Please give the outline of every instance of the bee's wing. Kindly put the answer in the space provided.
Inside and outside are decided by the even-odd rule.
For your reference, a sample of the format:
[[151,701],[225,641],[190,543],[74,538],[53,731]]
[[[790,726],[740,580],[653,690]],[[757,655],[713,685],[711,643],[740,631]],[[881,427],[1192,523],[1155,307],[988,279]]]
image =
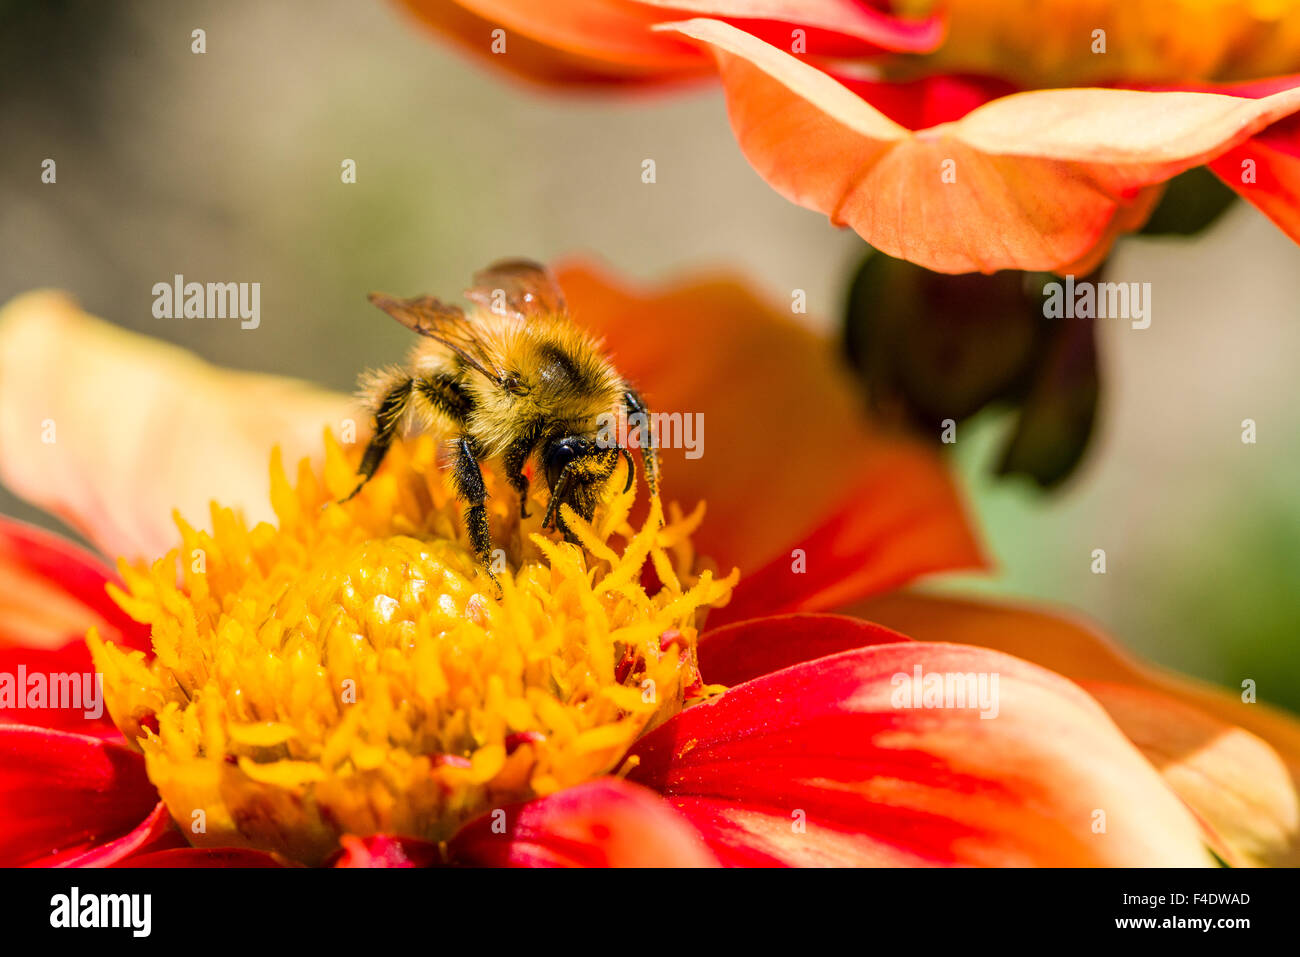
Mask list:
[[379,293],[371,293],[368,298],[370,302],[416,333],[432,338],[448,347],[472,367],[491,380],[501,383],[505,375],[480,334],[478,325],[457,306],[446,304],[431,296],[402,299]]
[[510,315],[523,320],[541,317],[553,318],[567,312],[564,296],[554,276],[545,266],[527,259],[512,259],[497,262],[474,275],[474,283],[465,293],[466,298],[498,314]]

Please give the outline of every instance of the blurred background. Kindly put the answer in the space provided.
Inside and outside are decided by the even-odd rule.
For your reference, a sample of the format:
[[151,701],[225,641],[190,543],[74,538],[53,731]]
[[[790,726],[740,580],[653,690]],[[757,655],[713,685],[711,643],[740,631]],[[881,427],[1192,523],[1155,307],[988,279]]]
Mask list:
[[[460,290],[473,270],[500,256],[594,254],[623,275],[650,280],[723,266],[742,273],[780,302],[805,289],[809,323],[834,335],[863,242],[778,197],[748,167],[729,133],[721,94],[709,85],[669,97],[545,94],[484,71],[379,0],[192,3],[0,2],[0,302],[36,286],[66,288],[91,312],[231,367],[288,374],[349,391],[360,368],[398,360],[410,340],[363,301],[372,288],[405,294]],[[1102,394],[1097,430],[1081,468],[1060,488],[1046,495],[1025,479],[995,479],[991,468],[1009,425],[1006,412],[986,411],[962,426],[954,457],[998,572],[944,581],[933,587],[1051,600],[1081,611],[1144,657],[1231,687],[1254,678],[1262,699],[1300,710],[1300,414],[1294,371],[1300,352],[1300,249],[1251,208],[1239,203],[1196,239],[1133,239],[1120,244],[1107,279],[1152,282],[1154,320],[1145,331],[1117,322],[1098,327]],[[199,281],[260,281],[261,328],[244,332],[237,322],[154,319],[152,285],[179,273]],[[0,512],[57,527],[1,490]],[[1107,575],[1089,571],[1095,547],[1107,550]],[[57,161],[57,185],[40,183],[41,162]],[[1258,422],[1258,444],[1240,441],[1244,418]],[[340,183],[342,160],[356,160],[357,183]],[[641,183],[641,162],[655,159],[657,183]],[[206,30],[206,54],[191,53],[191,32]]]

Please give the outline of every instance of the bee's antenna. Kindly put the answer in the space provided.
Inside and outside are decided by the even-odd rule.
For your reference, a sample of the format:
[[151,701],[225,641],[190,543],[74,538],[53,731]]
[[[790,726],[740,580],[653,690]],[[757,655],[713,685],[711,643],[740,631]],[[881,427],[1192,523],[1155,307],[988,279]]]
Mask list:
[[544,530],[555,520],[557,524],[555,526],[558,530],[558,519],[559,515],[558,508],[571,486],[572,482],[572,476],[570,472],[570,465],[565,467],[551,491],[551,498],[541,526]]
[[634,483],[636,474],[634,460],[630,453],[627,449],[620,446],[618,450],[627,463],[628,467],[628,475],[624,490],[625,495],[631,488]]

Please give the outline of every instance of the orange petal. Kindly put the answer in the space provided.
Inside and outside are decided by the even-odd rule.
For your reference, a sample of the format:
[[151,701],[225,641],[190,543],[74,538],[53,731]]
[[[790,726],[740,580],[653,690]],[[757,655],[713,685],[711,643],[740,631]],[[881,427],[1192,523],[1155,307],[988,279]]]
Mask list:
[[173,507],[195,520],[207,515],[210,499],[241,507],[252,521],[270,517],[267,465],[272,444],[279,442],[289,460],[319,449],[322,428],[331,423],[337,430],[348,409],[348,399],[292,380],[217,369],[181,349],[128,332],[85,314],[65,293],[42,291],[19,296],[0,310],[0,477],[16,494],[64,519],[110,556],[155,558],[178,539],[171,517]]
[[879,250],[937,271],[1056,270],[1096,260],[1115,237],[1118,217],[1135,218],[1129,206],[1152,199],[1141,191],[1215,158],[1300,107],[1300,89],[1256,99],[1192,92],[1161,92],[1107,89],[1067,89],[1026,92],[993,100],[955,121],[914,132],[898,125],[824,72],[723,22],[698,19],[666,25],[713,48],[722,75],[733,129],[749,161],[771,186],[793,202],[826,213],[836,225],[849,225]]
[[[872,645],[809,661],[737,685],[715,699],[679,713],[642,739],[633,750],[640,760],[629,777],[660,792],[698,829],[723,864],[1059,866],[1196,866],[1210,863],[1194,819],[1095,702],[1066,679],[1006,654],[958,645],[906,642]],[[954,675],[964,691],[973,682],[980,692],[960,701],[929,690]]]
[[[662,11],[621,0],[554,0],[543,5],[517,0],[400,0],[402,6],[425,24],[454,39],[460,47],[486,63],[528,79],[552,83],[624,83],[707,74],[711,65],[699,50],[675,38],[653,33],[650,26],[664,18]],[[505,52],[493,53],[493,30],[504,29]]]
[[[941,18],[904,19],[851,0],[661,0],[557,0],[541,5],[523,0],[402,0],[402,5],[427,26],[448,37],[484,63],[526,79],[545,83],[620,85],[651,83],[700,76],[713,72],[709,58],[693,45],[652,30],[653,25],[666,19],[692,14],[742,20],[754,29],[789,30],[796,27],[815,35],[807,39],[809,49],[827,55],[867,55],[884,50],[919,52],[934,50],[943,38]],[[493,52],[493,30],[506,29],[504,53]]]
[[1231,865],[1296,864],[1296,857],[1277,853],[1292,844],[1300,825],[1300,802],[1290,772],[1276,751],[1265,741],[1239,727],[1235,727],[1166,695],[1145,688],[1083,681],[1082,686],[1095,697],[1208,828],[1216,851]]
[[1245,704],[1234,694],[1143,665],[1091,628],[1050,614],[1010,604],[896,593],[855,605],[851,612],[920,640],[943,640],[994,648],[1033,661],[1077,681],[1098,698],[1129,737],[1164,774],[1169,783],[1227,849],[1220,852],[1229,862],[1295,866],[1300,862],[1300,721],[1264,704]]
[[739,566],[743,576],[731,603],[715,621],[786,611],[822,609],[890,588],[929,572],[978,565],[981,559],[955,486],[939,456],[929,448],[867,427],[860,393],[845,372],[830,343],[755,296],[739,280],[723,278],[682,281],[655,291],[635,291],[583,264],[561,266],[559,276],[575,319],[604,337],[618,368],[640,388],[653,413],[702,415],[703,429],[698,458],[679,447],[663,452],[663,495],[689,509],[703,499],[708,513],[693,542],[724,571]]

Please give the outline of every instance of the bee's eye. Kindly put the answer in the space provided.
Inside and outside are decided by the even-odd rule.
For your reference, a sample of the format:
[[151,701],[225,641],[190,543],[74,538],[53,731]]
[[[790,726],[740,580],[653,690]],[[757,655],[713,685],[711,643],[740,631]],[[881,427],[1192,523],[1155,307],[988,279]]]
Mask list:
[[558,470],[562,469],[570,463],[576,456],[576,451],[571,445],[559,445],[552,451],[548,465]]
[[563,469],[586,450],[586,441],[580,437],[567,437],[554,442],[547,450],[545,460],[545,467],[549,483],[553,485],[558,479]]

